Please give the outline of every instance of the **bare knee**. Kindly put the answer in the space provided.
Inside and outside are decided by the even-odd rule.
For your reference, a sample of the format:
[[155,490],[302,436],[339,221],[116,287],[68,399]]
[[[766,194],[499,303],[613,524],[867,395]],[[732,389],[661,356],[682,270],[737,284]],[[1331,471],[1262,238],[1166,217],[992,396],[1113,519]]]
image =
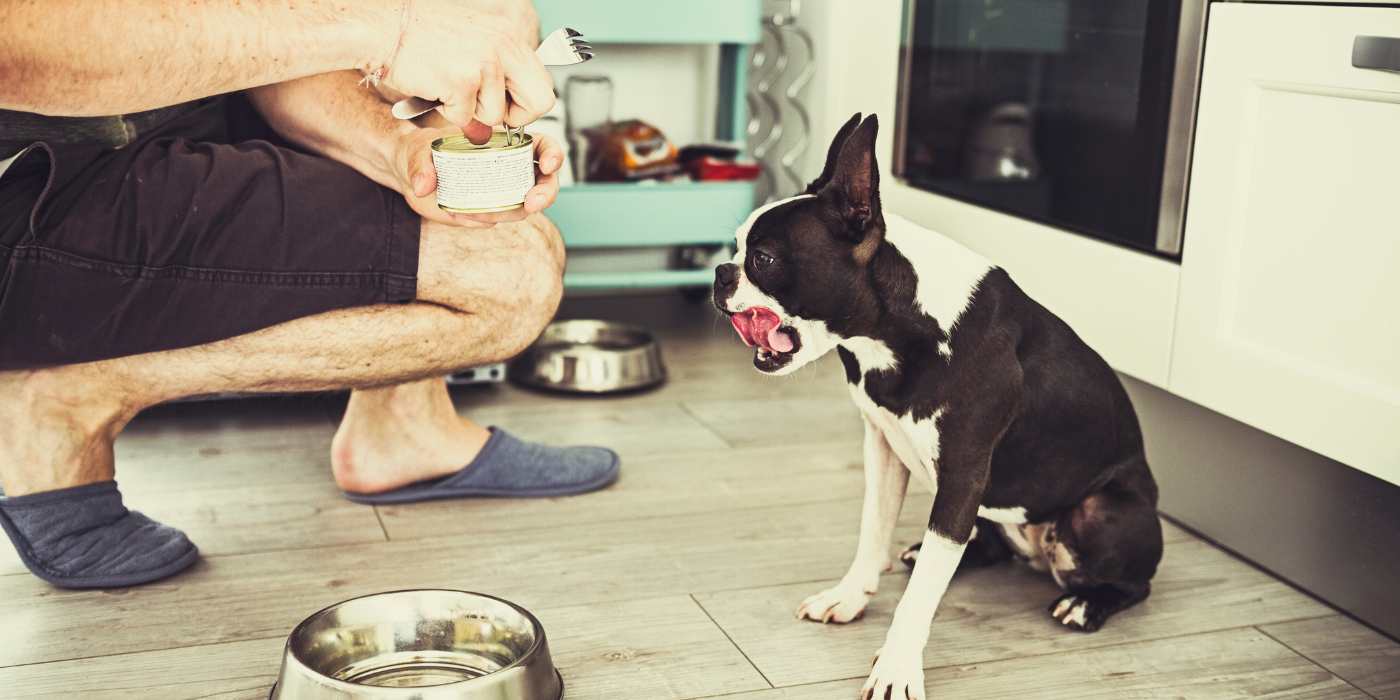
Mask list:
[[492,342],[491,354],[503,359],[523,351],[553,318],[561,298],[563,289],[564,249],[557,228],[543,216],[535,215],[524,221],[483,229],[455,228],[425,222],[420,247],[418,294],[419,300],[441,305],[475,317],[487,324],[486,334]]
[[[510,267],[519,283],[503,288],[491,301],[500,306],[495,316],[505,342],[504,355],[510,357],[519,354],[535,341],[555,316],[563,296],[563,256],[561,243],[559,253],[521,257]],[[550,223],[549,229],[557,240],[557,232]]]
[[566,261],[566,249],[559,229],[545,214],[533,214],[522,223],[532,226],[536,230],[547,249],[553,262],[558,268],[562,274]]
[[547,325],[553,320],[562,299],[565,262],[564,244],[558,230],[550,220],[538,214],[513,226],[517,234],[537,241],[538,247],[515,259],[512,269],[521,283],[506,289],[495,301],[511,313],[503,322],[514,330],[506,355],[512,356],[524,350],[537,339]]

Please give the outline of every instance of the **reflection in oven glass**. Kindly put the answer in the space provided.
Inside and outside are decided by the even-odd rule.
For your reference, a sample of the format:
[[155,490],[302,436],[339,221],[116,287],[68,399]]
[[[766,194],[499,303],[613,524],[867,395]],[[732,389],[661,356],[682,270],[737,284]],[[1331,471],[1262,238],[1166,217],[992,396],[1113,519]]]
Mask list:
[[1150,250],[1155,247],[1180,2],[1146,0],[911,0],[903,70],[897,173],[914,186],[1117,243]]

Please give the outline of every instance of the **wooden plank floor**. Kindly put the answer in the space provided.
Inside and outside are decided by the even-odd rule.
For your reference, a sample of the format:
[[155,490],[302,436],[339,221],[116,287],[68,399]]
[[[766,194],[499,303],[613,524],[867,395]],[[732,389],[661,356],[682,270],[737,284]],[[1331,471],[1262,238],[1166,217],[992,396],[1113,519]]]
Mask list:
[[[839,578],[854,548],[861,496],[860,425],[831,359],[784,381],[757,376],[748,366],[748,354],[709,310],[670,297],[572,301],[565,313],[645,321],[661,333],[672,378],[654,392],[604,399],[565,399],[506,386],[455,391],[461,413],[538,440],[610,444],[624,456],[623,478],[606,492],[575,498],[526,501],[486,500],[368,508],[341,499],[328,475],[328,446],[343,399],[331,395],[161,407],[139,418],[118,443],[119,479],[131,505],[190,533],[206,556],[192,571],[166,582],[127,591],[57,591],[27,574],[8,547],[0,553],[0,697],[264,698],[275,678],[283,637],[300,618],[337,599],[400,587],[457,587],[500,594],[535,609],[546,625],[572,700],[589,698],[795,700],[855,697],[908,576],[891,572],[864,620],[842,628],[796,622],[791,612],[802,598]],[[925,660],[931,696],[982,698],[1400,698],[1400,646],[1181,529],[1167,526],[1167,553],[1150,599],[1091,636],[1063,631],[1043,611],[1056,592],[1049,579],[1013,564],[972,572],[955,580],[933,626]],[[911,494],[897,534],[900,542],[918,539],[929,507],[927,495]]]

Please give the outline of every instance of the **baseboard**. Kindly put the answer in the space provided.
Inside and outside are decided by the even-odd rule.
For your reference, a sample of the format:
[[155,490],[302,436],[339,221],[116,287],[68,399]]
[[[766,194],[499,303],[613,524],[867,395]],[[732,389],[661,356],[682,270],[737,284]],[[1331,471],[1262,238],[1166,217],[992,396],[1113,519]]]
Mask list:
[[1128,376],[1122,376],[1142,421],[1149,461],[1161,489],[1161,510],[1174,520],[1386,634],[1400,640],[1400,508],[1400,487],[1285,441]]

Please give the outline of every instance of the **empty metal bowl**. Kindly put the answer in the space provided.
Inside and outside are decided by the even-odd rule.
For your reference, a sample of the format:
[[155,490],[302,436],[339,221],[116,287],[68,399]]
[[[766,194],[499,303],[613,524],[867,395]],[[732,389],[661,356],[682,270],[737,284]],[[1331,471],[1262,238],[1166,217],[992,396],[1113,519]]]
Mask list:
[[566,392],[597,394],[635,390],[657,385],[665,380],[666,374],[658,342],[651,333],[639,327],[609,321],[589,320],[570,320],[551,323],[535,343],[511,364],[509,374],[511,379],[528,386]]
[[559,700],[563,693],[562,680],[553,666],[542,625],[530,612],[507,601],[487,595],[453,590],[407,590],[363,596],[325,608],[300,623],[288,637],[278,681],[272,692],[272,700],[306,700],[372,698],[395,700]]

